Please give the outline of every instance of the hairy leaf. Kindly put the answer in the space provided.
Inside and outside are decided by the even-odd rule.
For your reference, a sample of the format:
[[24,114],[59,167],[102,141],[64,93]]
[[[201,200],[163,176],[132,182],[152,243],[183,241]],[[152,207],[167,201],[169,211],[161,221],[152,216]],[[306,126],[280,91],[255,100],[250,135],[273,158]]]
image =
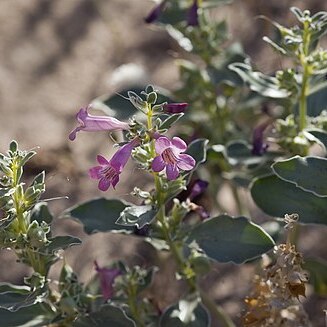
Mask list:
[[296,156],[289,159],[276,162],[272,165],[273,172],[281,179],[294,184],[298,187],[305,191],[310,192],[318,196],[323,197],[327,197],[327,159],[323,158],[315,157],[304,157]]
[[106,232],[114,230],[129,229],[133,229],[125,225],[123,229],[122,226],[116,224],[117,219],[120,217],[122,211],[130,205],[117,199],[111,199],[99,198],[77,205],[65,211],[65,217],[75,218],[76,219],[83,224],[85,232],[89,234],[96,232]]
[[227,262],[232,261],[239,264],[257,257],[270,250],[274,245],[273,239],[259,226],[253,223],[244,217],[239,217],[235,218],[227,215],[222,215],[204,221],[193,229],[187,241],[189,243],[195,241],[204,252],[211,258],[220,262]]
[[299,222],[304,223],[327,224],[327,200],[324,198],[318,197],[311,193],[302,190],[291,183],[282,180],[273,174],[255,179],[251,188],[251,195],[255,202],[263,211],[269,215],[277,217],[282,217],[286,214],[296,213],[299,214]]

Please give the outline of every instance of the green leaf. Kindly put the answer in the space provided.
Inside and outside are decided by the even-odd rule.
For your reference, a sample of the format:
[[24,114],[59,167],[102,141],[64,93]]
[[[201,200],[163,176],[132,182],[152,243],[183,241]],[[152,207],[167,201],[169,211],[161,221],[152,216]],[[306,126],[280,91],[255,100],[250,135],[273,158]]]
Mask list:
[[190,143],[187,150],[186,149],[186,153],[190,155],[195,159],[196,163],[195,168],[194,166],[193,170],[196,170],[198,166],[206,161],[207,151],[207,146],[209,141],[206,139],[196,139]]
[[210,317],[208,312],[206,308],[201,304],[199,298],[190,300],[182,299],[176,304],[169,307],[163,314],[160,320],[159,326],[162,327],[210,327]]
[[130,205],[128,204],[116,199],[111,199],[99,198],[78,205],[66,210],[65,212],[66,216],[76,219],[84,225],[84,229],[87,234],[91,234],[95,232],[106,232],[114,230],[129,229],[134,229],[125,225],[123,228],[115,223],[120,216],[122,211]]
[[[120,120],[126,120],[139,112],[137,110],[128,99],[130,94],[134,93],[139,96],[144,90],[146,86],[142,87],[138,86],[131,86],[130,88],[122,90],[115,94],[107,94],[100,97],[92,101],[92,106],[96,109],[104,111],[108,116],[114,117]],[[160,103],[167,102],[171,101],[169,97],[169,92],[163,88],[153,87],[158,91],[157,96],[158,94],[157,102]]]
[[204,9],[209,9],[215,7],[224,5],[229,4],[233,2],[233,0],[205,0],[204,2],[203,0],[201,7]]
[[158,211],[154,209],[151,205],[144,205],[140,206],[134,206],[126,207],[121,213],[119,217],[116,222],[116,224],[126,226],[135,226],[135,224],[138,228],[142,228],[145,224],[149,224],[155,217]]
[[92,106],[97,109],[104,111],[108,115],[114,117],[120,120],[126,120],[136,114],[137,110],[128,99],[127,91],[132,91],[136,93],[136,94],[140,94],[144,89],[143,87],[132,87],[129,89],[123,90],[116,94],[107,94],[100,97],[92,101]]
[[57,251],[61,249],[65,249],[72,246],[81,244],[82,243],[80,239],[72,236],[57,236],[48,240],[51,242],[39,250],[42,253],[53,254]]
[[309,94],[307,98],[307,115],[311,117],[316,117],[320,115],[322,111],[327,109],[327,83],[326,81],[324,82],[319,84],[315,86],[310,89]]
[[0,317],[1,325],[7,327],[39,327],[48,326],[51,322],[54,317],[54,313],[52,312],[50,307],[44,303],[38,303],[31,306],[22,308],[16,312],[12,312],[5,309],[0,309]]
[[53,217],[49,210],[48,205],[46,202],[38,202],[34,207],[31,212],[31,221],[35,220],[39,223],[41,223],[43,221],[49,224],[52,222]]
[[235,218],[227,215],[222,215],[204,221],[193,229],[187,241],[189,243],[195,241],[204,252],[211,258],[220,262],[227,262],[232,261],[239,264],[257,257],[268,251],[274,246],[274,242],[270,236],[259,226],[253,223],[244,217],[239,217]]
[[[177,113],[179,114],[163,115],[162,116],[167,118],[165,119],[164,119],[158,128],[160,130],[167,130],[182,117],[184,116],[184,113]],[[161,116],[160,118],[162,118]]]
[[[186,182],[187,185],[190,181],[193,173],[199,166],[199,165],[205,162],[207,157],[207,151],[209,140],[205,139],[196,139],[189,144],[188,148],[185,153],[189,154],[190,155],[195,159],[196,163],[193,169],[189,172],[185,172],[184,174]],[[180,189],[177,193],[173,195],[172,193],[170,197],[167,198],[171,198],[177,194],[182,190]]]
[[315,291],[318,295],[325,296],[327,295],[327,264],[325,261],[316,259],[310,259],[306,258],[305,261],[303,268],[308,271],[309,271],[310,283],[313,284]]
[[229,65],[229,69],[237,73],[245,82],[249,83],[250,89],[261,94],[261,95],[272,98],[285,98],[289,96],[289,93],[285,90],[279,88],[277,81],[277,79],[263,74],[261,72],[253,71],[251,66],[244,63],[234,63]]
[[120,309],[111,305],[103,305],[99,311],[93,312],[87,316],[79,318],[76,322],[73,323],[73,327],[113,327],[134,327],[136,326],[134,322],[126,316],[124,312]]
[[311,141],[313,140],[321,146],[327,153],[327,134],[324,130],[318,129],[308,129],[304,131],[304,135]]
[[31,289],[29,287],[19,286],[8,283],[0,283],[0,308],[9,310],[10,311],[16,311],[24,307],[27,307],[33,305],[38,302],[40,302],[41,298],[45,297],[46,293],[45,289],[37,289],[31,293]]
[[249,144],[248,142],[240,140],[234,140],[236,141],[232,141],[227,144],[225,150],[225,154],[230,164],[235,166],[236,165],[242,165],[251,166],[253,167],[258,165],[263,162],[263,156],[256,156],[252,154],[252,148]]
[[252,197],[259,208],[269,215],[277,217],[282,217],[286,214],[296,213],[299,214],[299,219],[301,223],[327,224],[327,200],[316,196],[311,193],[302,190],[291,183],[282,180],[273,174],[255,179],[251,188],[251,193]]
[[276,162],[272,165],[272,169],[277,176],[283,180],[294,184],[298,187],[305,191],[312,193],[317,196],[322,197],[327,197],[327,159],[323,158],[315,157],[304,157],[296,156],[289,159],[284,160]]

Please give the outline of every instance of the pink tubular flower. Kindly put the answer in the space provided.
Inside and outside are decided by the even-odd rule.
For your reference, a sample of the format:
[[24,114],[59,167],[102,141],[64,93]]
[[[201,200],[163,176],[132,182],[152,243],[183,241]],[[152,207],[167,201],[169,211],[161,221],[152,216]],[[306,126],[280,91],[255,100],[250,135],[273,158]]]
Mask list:
[[114,293],[113,286],[114,281],[117,276],[121,274],[120,270],[116,268],[101,268],[99,267],[97,262],[95,261],[94,260],[95,268],[99,276],[100,282],[100,287],[102,292],[103,298],[104,296],[105,301],[112,298]]
[[126,144],[119,149],[109,161],[100,155],[97,156],[97,160],[99,164],[99,166],[92,167],[89,171],[89,176],[93,179],[99,179],[98,188],[102,191],[107,191],[111,184],[114,189],[119,181],[119,176],[126,164],[130,156],[133,149],[139,142],[136,138],[134,140]]
[[76,137],[76,133],[82,130],[85,131],[100,131],[107,130],[105,131],[128,130],[129,128],[129,124],[122,122],[115,118],[107,116],[93,116],[88,113],[88,109],[90,109],[90,105],[86,108],[81,108],[77,114],[76,117],[80,125],[74,129],[69,135],[69,138],[72,142]]
[[175,137],[171,140],[163,136],[158,138],[155,142],[155,148],[158,155],[159,156],[155,157],[152,163],[152,168],[154,172],[159,172],[166,168],[166,172],[168,180],[175,180],[179,174],[179,170],[183,170],[188,171],[192,169],[195,165],[195,161],[193,157],[187,154],[184,154],[187,148],[186,144],[181,138]]

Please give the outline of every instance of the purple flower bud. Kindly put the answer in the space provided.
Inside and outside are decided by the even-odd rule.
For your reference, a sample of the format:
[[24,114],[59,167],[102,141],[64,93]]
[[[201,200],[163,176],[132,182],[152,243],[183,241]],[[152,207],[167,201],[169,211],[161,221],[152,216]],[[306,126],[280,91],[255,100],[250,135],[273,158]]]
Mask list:
[[112,298],[114,293],[113,286],[114,281],[117,276],[121,275],[121,271],[119,269],[115,268],[101,268],[99,267],[97,262],[95,261],[94,260],[95,268],[99,276],[100,282],[100,286],[103,297],[105,301]]
[[149,224],[145,224],[143,227],[139,228],[136,226],[134,226],[134,233],[135,235],[144,237],[149,236],[150,228],[151,228]]
[[270,121],[266,122],[265,122],[260,125],[259,125],[254,129],[252,143],[253,148],[252,149],[252,154],[255,155],[259,156],[263,155],[266,151],[268,147],[268,144],[264,143],[264,132],[269,125],[270,123]]
[[131,155],[133,148],[139,144],[139,139],[134,139],[134,140],[126,144],[119,149],[109,161],[100,155],[97,156],[98,166],[93,167],[89,169],[89,176],[93,179],[99,179],[98,188],[102,191],[107,191],[111,184],[114,189],[119,181],[119,176],[126,164],[128,160]]
[[90,109],[90,105],[86,108],[81,108],[77,114],[76,117],[80,125],[74,129],[69,135],[69,138],[72,142],[76,137],[76,133],[80,131],[104,131],[102,130],[113,132],[111,131],[124,130],[128,130],[129,126],[126,122],[122,122],[115,118],[107,116],[93,116],[88,113],[88,109]]
[[149,24],[154,22],[158,19],[161,14],[165,4],[166,0],[164,0],[152,9],[148,15],[144,18],[144,21]]
[[158,155],[152,162],[152,168],[154,172],[159,172],[166,168],[166,174],[168,180],[175,180],[179,175],[180,170],[188,171],[193,169],[195,165],[195,161],[193,157],[187,154],[184,154],[187,148],[186,144],[181,138],[175,137],[171,140],[163,136],[158,138],[155,142],[155,148]]
[[167,103],[169,104],[164,104],[163,108],[166,113],[174,114],[179,113],[183,113],[187,107],[188,105],[188,103]]
[[195,198],[204,192],[207,188],[209,184],[208,182],[200,179],[199,179],[195,181],[190,191],[189,199],[192,201]]
[[198,2],[199,1],[195,0],[194,1],[192,5],[189,9],[187,13],[187,25],[190,26],[197,26],[199,25],[198,16]]

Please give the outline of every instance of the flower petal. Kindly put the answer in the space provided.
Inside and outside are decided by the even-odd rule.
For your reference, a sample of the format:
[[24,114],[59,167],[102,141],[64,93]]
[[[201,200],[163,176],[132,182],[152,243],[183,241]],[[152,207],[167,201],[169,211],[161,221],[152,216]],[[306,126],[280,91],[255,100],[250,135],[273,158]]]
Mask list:
[[88,116],[88,112],[89,106],[86,108],[81,108],[77,114],[76,113],[76,118],[81,125],[83,126],[85,125],[85,121]]
[[169,180],[174,180],[178,177],[179,173],[179,171],[176,165],[168,164],[166,167],[166,172],[168,181]]
[[173,146],[179,150],[179,152],[183,152],[187,149],[187,145],[181,138],[177,137],[173,137],[172,142]]
[[113,177],[112,181],[112,185],[114,189],[115,189],[115,188],[119,181],[119,175],[115,175],[117,176]]
[[125,167],[133,149],[136,145],[136,144],[133,139],[133,141],[130,142],[124,145],[119,149],[116,152],[113,156],[110,161],[110,165],[118,172],[121,172],[124,167]]
[[107,191],[110,186],[110,180],[108,180],[108,179],[104,177],[100,179],[98,186],[99,190],[103,191]]
[[161,155],[164,150],[171,146],[171,142],[167,137],[163,136],[160,136],[155,142],[155,147],[157,154]]
[[194,167],[196,163],[193,157],[187,154],[180,154],[178,158],[179,159],[177,163],[178,168],[184,170],[188,171],[194,168]]
[[77,132],[78,132],[84,128],[80,126],[77,127],[72,131],[71,132],[69,135],[69,139],[72,141],[74,141],[76,137]]
[[121,271],[119,269],[115,268],[100,268],[95,260],[95,267],[100,279],[100,286],[103,296],[105,300],[106,301],[112,297],[114,292],[113,286],[115,278],[119,275],[121,275]]
[[109,164],[108,160],[103,157],[104,156],[98,155],[97,156],[97,160],[100,165],[107,165]]
[[160,155],[156,157],[155,157],[153,161],[152,162],[152,168],[154,172],[159,172],[163,170],[165,166],[165,163],[161,155]]
[[101,176],[101,171],[103,167],[101,166],[96,166],[89,169],[89,174],[90,178],[95,179],[100,179],[102,175]]

